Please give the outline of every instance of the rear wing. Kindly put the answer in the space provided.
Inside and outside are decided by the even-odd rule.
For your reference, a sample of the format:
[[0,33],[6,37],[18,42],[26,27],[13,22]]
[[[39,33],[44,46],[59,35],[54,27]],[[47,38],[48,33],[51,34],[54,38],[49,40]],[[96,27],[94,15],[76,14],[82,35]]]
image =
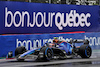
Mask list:
[[72,43],[70,44],[75,43],[80,43],[89,44],[89,40],[85,39],[72,39],[67,43]]

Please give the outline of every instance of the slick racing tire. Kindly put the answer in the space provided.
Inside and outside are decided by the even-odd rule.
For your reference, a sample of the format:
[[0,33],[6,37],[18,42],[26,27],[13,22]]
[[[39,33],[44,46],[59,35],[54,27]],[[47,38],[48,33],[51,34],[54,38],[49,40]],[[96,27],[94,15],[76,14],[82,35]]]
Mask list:
[[21,55],[19,54],[24,54],[22,53],[26,52],[26,48],[23,46],[19,46],[21,47],[17,47],[15,50],[15,55],[18,61],[24,61],[24,59],[19,59],[17,58]]
[[[53,55],[53,50],[51,48],[47,47],[43,47],[43,49],[42,47],[39,53],[39,55],[40,57],[38,58],[44,61],[50,61],[52,59]],[[42,56],[44,57],[41,57]]]
[[90,58],[91,54],[92,54],[92,50],[90,46],[88,45],[81,45],[80,50],[80,56],[83,58]]

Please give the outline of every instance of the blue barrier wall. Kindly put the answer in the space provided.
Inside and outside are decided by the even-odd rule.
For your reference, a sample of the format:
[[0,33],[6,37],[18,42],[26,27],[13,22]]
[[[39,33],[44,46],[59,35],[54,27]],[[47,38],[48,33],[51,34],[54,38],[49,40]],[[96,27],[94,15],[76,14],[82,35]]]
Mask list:
[[[76,33],[72,34],[46,34],[34,35],[36,34],[28,35],[6,35],[2,36],[1,34],[0,39],[0,58],[2,56],[6,56],[7,52],[12,51],[14,52],[16,47],[20,46],[24,46],[27,47],[25,48],[29,50],[32,49],[37,48],[37,44],[38,46],[39,47],[45,43],[46,42],[52,42],[53,37],[58,37],[63,40],[67,41],[71,39],[69,38],[76,39],[88,39],[90,41],[90,45],[92,48],[93,49],[100,49],[100,32],[96,33],[78,33],[74,34]],[[80,46],[78,44],[75,45]]]
[[[58,37],[67,41],[71,38],[76,39],[88,39],[90,42],[90,46],[91,44],[92,49],[100,49],[100,19],[99,17],[100,13],[99,9],[100,10],[99,6],[95,6],[71,5],[52,4],[45,4],[35,3],[17,2],[12,2],[0,1],[0,34],[27,34],[32,33],[29,35],[0,35],[0,57],[6,56],[7,52],[12,51],[14,52],[15,48],[22,45],[22,46],[24,45],[28,50],[36,48],[42,45],[46,42],[51,42],[54,36]],[[86,33],[62,34],[33,34],[36,33],[51,33],[68,32],[74,32],[72,31],[76,31],[93,32],[91,33]],[[78,45],[77,43],[76,45]]]
[[36,33],[50,33],[67,32],[79,31],[92,32],[100,32],[100,28],[99,13],[99,6],[87,6],[79,5],[81,6],[77,5],[68,5],[54,4],[50,4],[34,3],[18,2],[12,2],[6,1],[8,2],[2,1],[0,1],[0,6],[1,4],[0,9],[0,34],[20,34],[33,33],[31,34]]

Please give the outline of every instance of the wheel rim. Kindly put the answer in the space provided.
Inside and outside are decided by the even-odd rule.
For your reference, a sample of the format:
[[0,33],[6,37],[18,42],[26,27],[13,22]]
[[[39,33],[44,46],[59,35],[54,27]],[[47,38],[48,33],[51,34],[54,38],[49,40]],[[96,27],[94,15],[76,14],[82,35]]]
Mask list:
[[46,57],[48,60],[52,59],[52,50],[48,48],[47,48],[45,53]]
[[50,50],[46,51],[49,52],[47,54],[48,58],[51,58],[52,55]]
[[91,55],[91,48],[88,46],[87,46],[85,51],[85,55],[88,57],[92,56]]

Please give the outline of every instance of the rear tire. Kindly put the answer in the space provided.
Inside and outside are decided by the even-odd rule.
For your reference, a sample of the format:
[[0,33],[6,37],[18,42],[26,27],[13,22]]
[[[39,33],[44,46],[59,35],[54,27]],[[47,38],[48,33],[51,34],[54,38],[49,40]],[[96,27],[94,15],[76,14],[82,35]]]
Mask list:
[[15,51],[15,55],[18,61],[24,61],[24,59],[18,59],[19,55],[24,53],[25,51],[26,53],[26,48],[23,46],[19,46],[21,47],[17,47]]
[[88,45],[81,45],[80,49],[79,53],[80,51],[80,56],[83,58],[90,58],[91,54],[92,54],[92,50],[90,46]]

